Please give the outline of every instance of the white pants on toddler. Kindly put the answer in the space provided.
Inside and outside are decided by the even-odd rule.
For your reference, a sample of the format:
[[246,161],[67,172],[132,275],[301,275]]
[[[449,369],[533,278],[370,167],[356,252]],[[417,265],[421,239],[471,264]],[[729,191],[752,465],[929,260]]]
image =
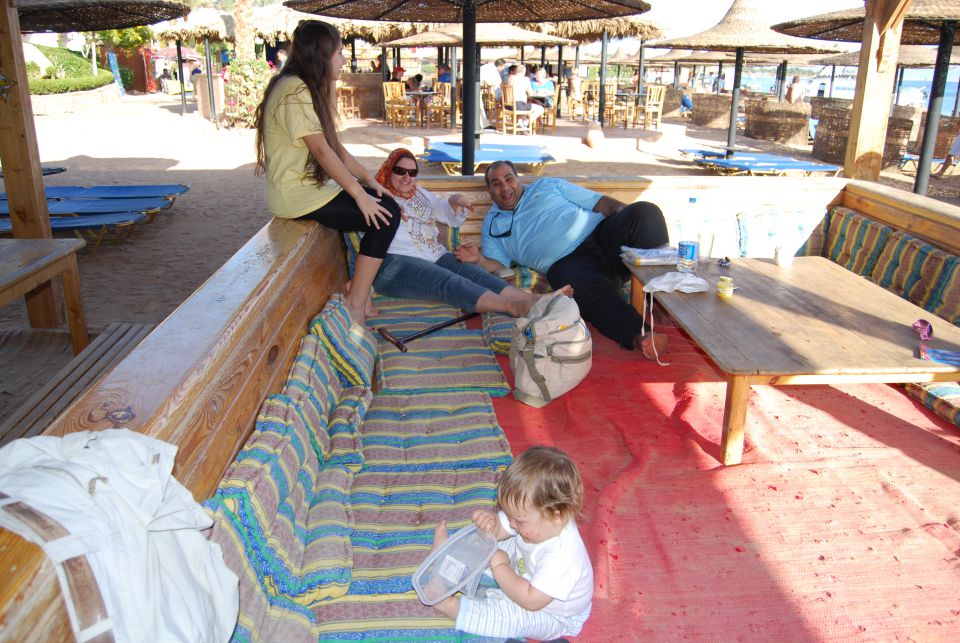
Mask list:
[[497,589],[487,589],[485,599],[479,596],[473,599],[461,596],[456,622],[456,629],[476,635],[500,638],[529,638],[541,640],[548,640],[566,636],[576,636],[581,630],[589,614],[572,617],[564,617],[544,611],[530,611],[522,608]]

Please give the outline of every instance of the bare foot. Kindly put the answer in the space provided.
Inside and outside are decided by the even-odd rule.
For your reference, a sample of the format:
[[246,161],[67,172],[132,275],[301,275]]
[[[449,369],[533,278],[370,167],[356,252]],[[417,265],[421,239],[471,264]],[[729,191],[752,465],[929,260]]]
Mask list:
[[639,348],[644,358],[651,360],[656,360],[658,355],[662,355],[667,351],[668,339],[666,335],[650,332],[644,335],[638,335],[635,339],[635,347]]
[[[380,312],[374,305],[372,301],[372,295],[368,295],[367,299],[364,306],[363,312],[364,322],[366,318],[379,316]],[[348,296],[351,290],[352,282],[348,280],[345,284],[345,292]],[[348,304],[351,309],[351,315],[353,316],[354,312],[353,307]],[[355,317],[356,321],[360,319]]]

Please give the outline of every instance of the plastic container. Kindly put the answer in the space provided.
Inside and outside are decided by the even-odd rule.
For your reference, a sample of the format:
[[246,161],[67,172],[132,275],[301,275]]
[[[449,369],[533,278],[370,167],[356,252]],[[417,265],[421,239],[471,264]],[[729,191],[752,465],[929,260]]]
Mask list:
[[718,279],[716,291],[718,297],[726,299],[732,297],[734,292],[734,283],[732,278],[724,276]]
[[422,603],[426,605],[434,605],[460,591],[471,598],[475,595],[480,579],[497,549],[497,542],[492,533],[478,530],[475,525],[469,525],[452,536],[424,560],[413,575],[412,583]]

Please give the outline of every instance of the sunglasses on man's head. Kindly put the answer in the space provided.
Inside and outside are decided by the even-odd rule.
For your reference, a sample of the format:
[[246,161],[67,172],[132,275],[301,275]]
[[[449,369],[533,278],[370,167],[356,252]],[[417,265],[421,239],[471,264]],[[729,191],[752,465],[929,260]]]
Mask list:
[[394,165],[392,169],[392,173],[399,176],[404,176],[417,177],[419,170],[418,168],[411,168],[413,169],[406,168],[396,165]]

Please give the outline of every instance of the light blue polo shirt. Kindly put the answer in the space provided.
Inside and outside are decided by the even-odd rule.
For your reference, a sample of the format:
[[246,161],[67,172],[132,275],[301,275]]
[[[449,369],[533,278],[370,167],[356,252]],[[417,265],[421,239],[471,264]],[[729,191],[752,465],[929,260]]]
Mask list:
[[[593,209],[601,197],[598,193],[561,179],[545,177],[525,187],[523,195],[514,210],[501,210],[495,203],[489,210],[484,220],[482,234],[482,251],[485,256],[507,266],[513,263],[530,267],[544,274],[557,260],[569,254],[587,238],[604,217]],[[510,236],[498,238],[491,236],[491,225],[493,234],[504,234],[512,225]]]

